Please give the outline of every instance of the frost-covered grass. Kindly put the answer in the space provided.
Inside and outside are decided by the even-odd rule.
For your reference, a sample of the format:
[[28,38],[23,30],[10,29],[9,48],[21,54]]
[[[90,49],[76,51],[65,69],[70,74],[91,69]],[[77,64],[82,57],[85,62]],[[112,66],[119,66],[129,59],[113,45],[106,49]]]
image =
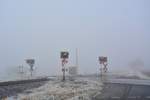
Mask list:
[[28,94],[21,94],[18,96],[18,100],[78,100],[82,99],[86,100],[90,100],[91,97],[98,92],[100,92],[102,84],[100,81],[95,79],[95,80],[88,78],[90,79],[86,78],[81,78],[74,81],[71,81],[67,80],[64,82],[60,81],[62,80],[56,80],[58,79],[51,81],[50,81],[46,84],[45,85],[30,91],[32,91],[32,93]]

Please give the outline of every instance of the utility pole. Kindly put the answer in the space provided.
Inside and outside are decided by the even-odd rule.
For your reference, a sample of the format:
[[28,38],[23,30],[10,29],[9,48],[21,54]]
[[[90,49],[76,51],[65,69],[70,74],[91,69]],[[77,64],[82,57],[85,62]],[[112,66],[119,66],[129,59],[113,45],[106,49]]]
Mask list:
[[78,67],[79,66],[78,57],[78,49],[76,47],[76,66]]
[[78,57],[79,57],[78,53],[78,49],[76,47],[76,71],[77,73],[75,74],[78,74],[79,68],[79,61]]

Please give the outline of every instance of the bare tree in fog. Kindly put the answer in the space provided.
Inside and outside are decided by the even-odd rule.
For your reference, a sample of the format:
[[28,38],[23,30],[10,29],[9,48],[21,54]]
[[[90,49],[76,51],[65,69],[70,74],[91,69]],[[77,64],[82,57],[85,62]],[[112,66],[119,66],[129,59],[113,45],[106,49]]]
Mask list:
[[144,66],[144,61],[143,60],[138,58],[139,59],[136,59],[130,62],[129,65],[131,69],[141,71]]
[[143,68],[144,70],[144,61],[143,60],[138,58],[139,59],[136,59],[130,62],[129,65],[129,66],[131,69],[132,74],[136,75],[134,76],[139,76],[137,77],[144,79],[142,78],[146,79],[150,78],[145,74]]

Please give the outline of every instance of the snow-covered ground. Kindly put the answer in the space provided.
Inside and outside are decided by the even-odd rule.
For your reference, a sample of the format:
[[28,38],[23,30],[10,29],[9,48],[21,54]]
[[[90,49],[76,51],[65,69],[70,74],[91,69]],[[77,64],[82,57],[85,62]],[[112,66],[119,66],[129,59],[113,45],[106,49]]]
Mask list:
[[[35,89],[29,91],[32,93],[26,94],[19,94],[16,99],[17,100],[91,100],[91,97],[98,93],[100,93],[100,91],[102,88],[102,84],[100,80],[98,79],[87,78],[83,77],[85,78],[79,78],[73,81],[67,80],[64,82],[63,82],[59,79],[55,79],[50,81],[46,84],[45,85]],[[14,98],[13,100],[15,100]]]
[[[26,92],[18,94],[17,98],[9,99],[7,100],[92,100],[91,98],[97,95],[101,94],[101,92],[103,85],[100,79],[100,77],[95,76],[91,76],[93,77],[86,75],[88,76],[82,76],[77,78],[73,81],[72,81],[68,79],[64,82],[61,81],[60,77],[50,77],[51,80],[49,82],[42,86],[41,87],[29,90],[26,91]],[[105,79],[109,80],[110,79],[128,79],[132,79],[131,82],[134,78],[141,79],[150,79],[150,78],[137,71],[133,71],[135,72],[125,72],[107,73],[107,76],[106,74]]]

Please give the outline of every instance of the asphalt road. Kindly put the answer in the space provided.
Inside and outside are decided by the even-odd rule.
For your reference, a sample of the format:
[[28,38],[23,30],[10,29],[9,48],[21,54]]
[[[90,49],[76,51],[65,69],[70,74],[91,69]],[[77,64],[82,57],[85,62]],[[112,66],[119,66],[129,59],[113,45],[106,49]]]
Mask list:
[[102,94],[97,95],[92,99],[95,100],[150,100],[150,85],[148,84],[144,84],[143,79],[141,83],[141,84],[135,82],[134,84],[134,80],[132,83],[128,82],[122,83],[124,82],[106,82],[104,83],[105,85],[102,91]]

